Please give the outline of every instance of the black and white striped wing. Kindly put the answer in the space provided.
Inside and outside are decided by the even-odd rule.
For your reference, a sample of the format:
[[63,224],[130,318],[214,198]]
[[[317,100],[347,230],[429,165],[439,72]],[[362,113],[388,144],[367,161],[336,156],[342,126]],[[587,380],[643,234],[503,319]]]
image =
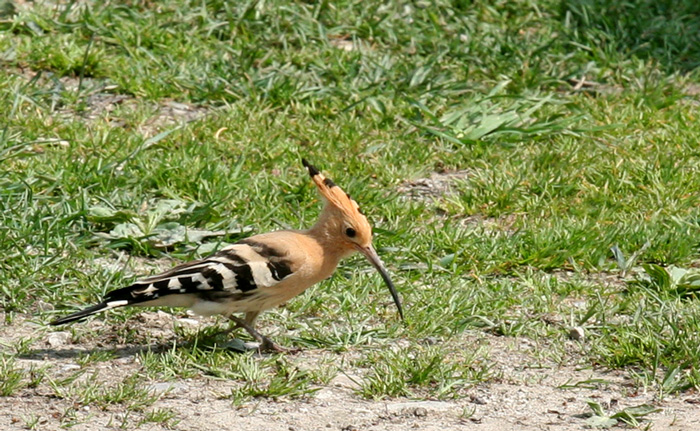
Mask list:
[[132,304],[154,300],[166,296],[180,294],[199,294],[205,299],[234,295],[248,295],[259,289],[272,287],[293,273],[284,254],[265,245],[251,240],[245,240],[226,248],[207,258],[180,265],[164,273],[140,280],[128,287],[112,291],[105,296],[105,301],[127,300]]
[[113,308],[131,305],[193,306],[199,301],[225,303],[266,297],[264,290],[274,286],[293,274],[291,262],[286,259],[286,254],[264,244],[248,239],[228,247],[207,258],[182,264],[164,273],[142,279],[129,286],[108,292],[101,303],[51,322],[54,326],[80,320],[90,315]]

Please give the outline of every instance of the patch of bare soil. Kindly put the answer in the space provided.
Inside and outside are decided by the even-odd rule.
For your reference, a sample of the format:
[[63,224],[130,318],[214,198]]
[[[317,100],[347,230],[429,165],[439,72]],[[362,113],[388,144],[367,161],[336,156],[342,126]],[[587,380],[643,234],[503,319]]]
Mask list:
[[[442,431],[446,429],[516,430],[541,430],[560,431],[584,428],[584,414],[590,412],[585,400],[592,399],[614,412],[629,406],[652,404],[662,410],[648,417],[654,429],[673,430],[700,429],[700,399],[696,393],[658,399],[655,392],[639,390],[622,372],[594,369],[576,363],[578,343],[571,342],[567,352],[550,353],[550,347],[527,339],[497,337],[478,332],[470,332],[451,342],[466,350],[482,349],[496,377],[469,390],[464,398],[452,400],[389,399],[374,401],[361,398],[355,392],[358,377],[364,370],[345,369],[307,400],[285,400],[257,399],[239,407],[221,396],[240,383],[201,375],[194,378],[164,382],[151,380],[144,376],[143,381],[159,399],[145,410],[170,409],[175,412],[175,422],[141,424],[139,429],[213,430],[234,429],[243,431],[276,430],[369,430],[380,431],[416,429]],[[47,367],[51,380],[59,380],[80,369],[77,359],[83,354],[104,349],[116,349],[116,359],[89,365],[82,379],[97,372],[104,385],[113,385],[130,375],[138,375],[142,370],[137,353],[150,349],[149,339],[169,340],[162,344],[172,343],[174,336],[170,330],[174,319],[188,325],[200,324],[194,319],[177,319],[164,312],[145,312],[130,322],[144,334],[139,343],[123,344],[120,340],[106,337],[88,342],[73,339],[69,330],[52,332],[44,325],[21,319],[0,328],[0,346],[16,346],[20,339],[31,339],[30,353],[18,356],[16,365],[28,370],[32,367]],[[125,423],[132,430],[143,418],[143,412],[131,412],[127,418],[121,404],[107,407],[72,405],[70,400],[57,398],[45,378],[37,388],[25,388],[8,397],[0,397],[0,430],[23,429],[30,420],[37,420],[37,429],[57,430],[69,422],[73,430],[114,429]],[[353,355],[352,351],[340,354],[317,350],[306,350],[293,357],[296,363],[308,366],[330,358],[340,364]],[[91,321],[94,331],[110,334],[109,326],[99,321]],[[552,357],[569,358],[554,362]],[[11,347],[0,347],[8,353]]]
[[452,188],[455,182],[464,179],[468,177],[469,171],[463,170],[464,171],[444,172],[432,172],[430,177],[423,178],[407,181],[399,185],[397,191],[409,199],[424,200],[428,200],[438,198],[452,193]]
[[[470,175],[470,170],[458,170],[460,171],[433,172],[427,177],[405,181],[398,186],[397,190],[404,199],[423,201],[437,200],[455,193],[454,188],[457,182],[466,180]],[[515,232],[514,225],[524,214],[515,213],[498,217],[488,217],[478,214],[461,217],[450,218],[450,223],[457,223],[464,227],[483,227],[486,231],[511,235]],[[445,222],[445,211],[437,206],[434,223],[438,226]]]
[[[147,120],[138,126],[139,132],[145,135],[151,135],[157,132],[183,123],[187,123],[202,118],[209,112],[208,108],[186,103],[171,101],[162,101],[158,104],[154,103],[147,107],[150,113]],[[118,107],[122,109],[134,109],[144,103],[130,96],[100,91],[86,97],[86,110],[79,114],[83,119],[94,120],[101,118],[109,122],[116,127],[121,127],[126,125],[123,119],[123,114],[111,115]]]
[[700,84],[690,83],[688,84],[687,84],[684,91],[689,96],[700,96]]
[[57,106],[57,114],[65,118],[78,118],[82,121],[92,121],[103,120],[115,127],[127,127],[124,112],[135,111],[139,109],[147,112],[145,121],[140,121],[137,127],[139,133],[148,136],[156,134],[161,131],[184,123],[188,123],[202,118],[212,111],[210,107],[167,100],[149,103],[143,101],[131,95],[115,93],[116,86],[106,81],[90,78],[81,79],[77,77],[67,76],[57,78],[50,72],[38,71],[25,68],[14,68],[9,71],[29,81],[36,79],[38,85],[49,87],[58,94],[63,91],[79,94],[84,102],[80,105],[80,110],[75,109],[76,103],[69,106]]

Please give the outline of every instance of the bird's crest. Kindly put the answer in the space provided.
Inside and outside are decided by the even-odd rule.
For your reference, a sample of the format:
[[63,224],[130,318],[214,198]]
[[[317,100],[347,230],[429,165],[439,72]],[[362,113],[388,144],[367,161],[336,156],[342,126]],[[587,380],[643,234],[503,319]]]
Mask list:
[[302,159],[302,163],[308,170],[310,176],[316,185],[320,193],[325,200],[336,208],[342,211],[352,217],[366,220],[356,201],[354,201],[351,197],[329,178],[325,177],[317,168],[309,163],[306,159]]

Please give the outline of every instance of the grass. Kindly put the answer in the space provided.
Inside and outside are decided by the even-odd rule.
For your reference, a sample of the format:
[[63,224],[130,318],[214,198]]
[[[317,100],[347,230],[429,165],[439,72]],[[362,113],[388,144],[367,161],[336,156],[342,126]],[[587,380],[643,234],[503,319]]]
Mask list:
[[370,372],[362,382],[359,393],[367,398],[400,397],[422,398],[426,397],[442,399],[464,397],[464,389],[489,379],[491,375],[487,365],[473,354],[461,355],[457,352],[449,352],[443,347],[417,347],[413,346],[409,349],[392,350],[373,353],[369,354],[364,365],[369,367]]
[[[150,270],[202,255],[253,233],[312,224],[320,209],[319,200],[300,165],[302,155],[318,165],[358,200],[376,228],[376,244],[406,302],[407,323],[399,323],[381,281],[359,257],[348,260],[331,279],[281,309],[265,313],[262,324],[283,344],[332,352],[356,351],[356,366],[367,371],[359,392],[364,397],[461,397],[465,388],[490,379],[488,358],[455,358],[447,346],[467,330],[546,341],[564,352],[570,327],[581,326],[587,334],[577,362],[626,371],[637,384],[667,394],[700,389],[698,300],[685,284],[663,284],[665,269],[697,267],[700,245],[698,86],[698,7],[694,1],[541,0],[450,2],[237,2],[180,0],[149,4],[76,3],[16,5],[16,13],[0,17],[0,139],[0,307],[9,326],[32,314],[41,323],[84,304]],[[314,374],[282,359],[233,354],[208,333],[180,333],[185,342],[163,352],[142,354],[142,371],[152,379],[178,379],[202,375],[242,382],[226,396],[238,404],[254,397],[305,397],[332,378],[339,367],[323,363]],[[400,191],[416,179],[454,170],[467,174],[451,181],[449,193],[412,199]],[[2,353],[2,395],[11,396],[32,386],[13,359],[28,347]],[[148,406],[152,399],[126,380],[112,392],[86,391],[76,402],[125,403],[122,392],[137,393]],[[99,318],[112,323],[116,340],[140,343],[144,337],[124,324],[141,310],[125,310]],[[78,363],[86,369],[114,358],[110,350],[81,355]],[[138,420],[172,422],[172,411],[155,409]],[[73,338],[87,343],[102,336],[73,326]],[[400,351],[380,350],[399,339],[411,346]],[[82,390],[74,380],[66,380],[61,391]],[[427,350],[422,343],[430,337],[439,343]]]

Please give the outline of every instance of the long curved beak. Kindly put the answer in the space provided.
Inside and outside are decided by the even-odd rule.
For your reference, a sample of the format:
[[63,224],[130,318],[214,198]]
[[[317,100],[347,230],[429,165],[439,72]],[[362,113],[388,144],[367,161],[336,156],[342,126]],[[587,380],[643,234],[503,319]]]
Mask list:
[[390,290],[393,299],[397,307],[401,320],[404,320],[404,315],[400,299],[387,271],[378,255],[371,244],[367,248],[356,246],[357,250],[363,254],[378,271]]

